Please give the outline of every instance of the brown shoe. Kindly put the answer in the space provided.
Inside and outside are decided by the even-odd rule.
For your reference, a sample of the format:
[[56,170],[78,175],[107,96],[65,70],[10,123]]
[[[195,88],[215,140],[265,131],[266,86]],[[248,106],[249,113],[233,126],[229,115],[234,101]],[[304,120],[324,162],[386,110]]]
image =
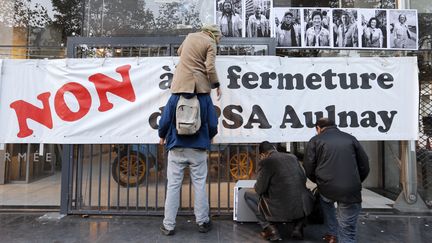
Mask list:
[[269,225],[269,226],[264,229],[264,230],[260,232],[261,237],[265,239],[265,240],[274,241],[282,240],[277,229],[274,225]]
[[327,234],[326,233],[323,237],[324,240],[328,243],[337,243],[337,237],[333,235]]

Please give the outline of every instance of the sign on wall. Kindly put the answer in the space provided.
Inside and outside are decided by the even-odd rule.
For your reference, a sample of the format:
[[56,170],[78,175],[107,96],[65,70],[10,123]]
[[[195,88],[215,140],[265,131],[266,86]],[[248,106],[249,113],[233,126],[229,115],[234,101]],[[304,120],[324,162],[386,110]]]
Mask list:
[[[317,119],[324,116],[335,120],[340,129],[356,136],[360,140],[416,140],[418,131],[418,71],[415,57],[381,58],[286,58],[272,56],[248,57],[217,57],[217,69],[223,94],[220,101],[213,99],[219,115],[219,133],[214,141],[220,143],[253,143],[268,140],[273,142],[294,141],[308,141],[315,133],[314,124]],[[157,127],[160,115],[170,95],[169,87],[178,58],[172,57],[150,57],[146,58],[32,60],[3,60],[0,95],[0,143],[158,143]]]
[[[369,49],[408,50],[418,50],[418,25],[417,10],[406,10],[367,8],[313,8],[273,7],[273,1],[268,0],[240,1],[223,1],[215,0],[215,22],[221,27],[223,37],[276,37],[278,48],[304,48]],[[343,4],[348,7],[351,4]]]

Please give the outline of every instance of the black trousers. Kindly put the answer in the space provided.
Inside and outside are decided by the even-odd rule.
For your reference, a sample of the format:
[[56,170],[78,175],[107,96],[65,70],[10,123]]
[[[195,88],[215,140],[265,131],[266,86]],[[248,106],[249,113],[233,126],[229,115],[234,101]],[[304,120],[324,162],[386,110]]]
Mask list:
[[[269,222],[265,219],[264,215],[261,214],[258,209],[259,197],[257,193],[256,193],[254,189],[250,189],[245,192],[244,197],[245,201],[249,208],[253,211],[257,218],[258,222],[262,228],[263,229],[264,229],[271,224]],[[301,230],[305,225],[305,217],[301,217],[303,218],[296,219],[291,221],[293,224],[295,230]]]

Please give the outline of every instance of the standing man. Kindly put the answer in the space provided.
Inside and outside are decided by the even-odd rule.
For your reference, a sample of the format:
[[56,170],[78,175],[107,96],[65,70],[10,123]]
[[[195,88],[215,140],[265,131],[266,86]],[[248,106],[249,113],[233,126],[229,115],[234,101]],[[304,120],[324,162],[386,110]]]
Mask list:
[[358,31],[356,23],[352,21],[348,13],[344,12],[341,16],[341,23],[337,29],[337,37],[336,41],[337,47],[358,47],[358,35],[357,31]]
[[296,157],[291,154],[277,152],[274,146],[265,140],[259,145],[260,160],[258,164],[258,169],[257,180],[253,190],[246,191],[244,195],[245,201],[249,207],[255,214],[262,229],[261,235],[264,239],[272,241],[281,240],[276,226],[271,223],[280,222],[293,222],[294,228],[291,237],[295,239],[303,239],[304,217],[309,213],[305,201],[309,192],[306,186],[306,176]]
[[220,85],[216,71],[215,62],[217,50],[216,45],[220,42],[221,36],[221,32],[218,25],[214,24],[204,25],[200,32],[192,33],[188,34],[178,50],[178,54],[180,57],[178,65],[176,67],[171,85],[171,91],[173,94],[184,93],[195,93],[200,94],[204,93],[209,94],[212,89],[216,89],[218,100],[221,96]]
[[[160,144],[164,144],[168,152],[167,173],[167,191],[163,224],[159,227],[163,235],[171,235],[175,234],[176,217],[179,206],[180,193],[185,168],[189,167],[192,183],[194,187],[194,212],[199,232],[206,233],[211,229],[211,222],[209,216],[209,206],[206,191],[207,165],[207,152],[210,148],[210,141],[217,133],[218,118],[210,95],[211,88],[216,88],[219,99],[221,94],[215,67],[216,45],[220,40],[221,34],[218,25],[204,25],[201,32],[189,34],[179,48],[180,61],[176,68],[171,86],[172,94],[162,113],[158,129],[160,140]],[[180,98],[189,100],[197,98],[199,105],[196,105],[197,110],[194,117],[191,113],[190,117],[200,118],[196,126],[197,130],[194,134],[180,135],[177,129],[176,119],[180,120],[177,111]]]
[[254,6],[255,13],[250,16],[249,15],[247,26],[247,37],[270,37],[270,29],[269,22],[266,17],[262,13],[261,8],[259,5],[255,5],[257,6]]
[[278,43],[278,46],[289,47],[300,46],[301,42],[300,41],[300,25],[297,24],[292,13],[288,11],[285,13],[281,23],[281,25],[279,29],[277,28],[276,34],[276,38]]
[[223,3],[223,7],[221,17],[218,19],[221,30],[223,36],[228,37],[241,37],[242,35],[242,20],[239,14],[236,13],[233,6],[232,2],[228,0],[227,0]]
[[170,98],[162,113],[158,129],[160,140],[160,144],[164,144],[168,152],[167,171],[167,191],[165,205],[164,219],[160,229],[164,235],[171,235],[175,234],[176,217],[179,206],[180,193],[185,168],[189,167],[192,183],[194,187],[194,212],[199,232],[204,233],[208,232],[211,228],[211,224],[209,216],[209,208],[208,199],[206,191],[207,165],[207,153],[210,149],[210,141],[217,133],[217,127],[218,121],[216,112],[213,103],[209,94],[182,94],[187,98],[197,95],[199,101],[200,107],[201,126],[195,135],[178,135],[176,127],[175,120],[177,104],[180,98],[181,94],[173,94]]
[[[364,150],[356,138],[338,129],[333,121],[327,118],[322,118],[317,121],[315,127],[318,134],[310,139],[305,154],[304,164],[307,176],[309,179],[317,184],[324,216],[325,223],[328,228],[328,232],[324,237],[327,242],[333,243],[340,242],[345,243],[356,242],[356,229],[357,219],[361,209],[361,204],[362,200],[361,195],[362,184],[369,172],[369,166],[368,157]],[[337,209],[333,206],[336,201]]]

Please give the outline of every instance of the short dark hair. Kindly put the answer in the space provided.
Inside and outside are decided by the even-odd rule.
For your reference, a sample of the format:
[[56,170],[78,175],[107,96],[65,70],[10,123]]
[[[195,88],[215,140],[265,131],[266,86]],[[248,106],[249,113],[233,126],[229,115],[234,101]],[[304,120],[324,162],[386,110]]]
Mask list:
[[286,13],[285,11],[284,17],[288,15],[291,15],[289,16],[293,17],[293,14],[291,12],[287,11]]
[[322,13],[319,11],[314,11],[312,14],[311,19],[315,18],[313,17],[317,15],[320,16],[321,20],[323,19]]
[[260,143],[259,148],[259,152],[260,154],[263,153],[275,150],[275,148],[271,143],[267,141],[262,141],[264,142]]
[[332,120],[328,118],[324,117],[319,119],[318,120],[315,125],[315,127],[319,127],[322,128],[331,126],[335,126],[335,122]]

